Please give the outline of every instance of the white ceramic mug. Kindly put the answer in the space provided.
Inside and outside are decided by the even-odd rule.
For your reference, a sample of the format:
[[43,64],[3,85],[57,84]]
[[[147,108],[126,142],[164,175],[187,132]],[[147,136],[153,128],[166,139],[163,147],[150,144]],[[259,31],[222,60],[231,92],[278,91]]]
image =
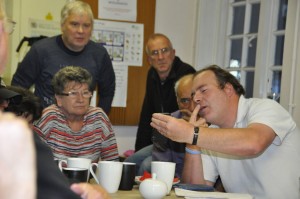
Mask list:
[[[108,161],[100,161],[97,163],[92,163],[90,167],[90,172],[94,178],[96,182],[102,186],[108,193],[113,193],[117,192],[118,189],[121,181],[122,171],[123,166],[122,162]],[[95,166],[97,167],[96,172],[96,174],[94,173],[93,168]]]
[[174,178],[175,172],[176,163],[171,162],[153,161],[151,163],[151,173],[155,173],[156,175],[157,180],[160,180],[166,183],[168,189],[167,190],[167,194],[169,194],[172,187]]
[[[79,168],[88,169],[88,172],[89,170],[91,165],[91,159],[83,158],[67,158],[67,160],[60,160],[58,165],[60,170],[62,171],[63,164],[64,162],[67,166],[67,168]],[[87,180],[89,179],[90,173],[90,172],[89,171],[88,176]]]

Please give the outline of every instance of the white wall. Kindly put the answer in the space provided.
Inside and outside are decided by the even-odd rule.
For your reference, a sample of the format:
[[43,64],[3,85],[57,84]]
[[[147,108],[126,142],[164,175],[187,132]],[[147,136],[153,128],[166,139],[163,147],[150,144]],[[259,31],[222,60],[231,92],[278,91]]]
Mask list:
[[198,1],[196,0],[156,0],[156,11],[155,28],[155,32],[163,33],[168,36],[172,43],[177,55],[184,61],[194,66],[194,59],[195,41],[196,21],[196,17]]
[[136,138],[137,126],[114,126],[114,129],[116,136],[118,146],[119,154],[122,155],[125,151],[130,150],[134,150],[135,140]]

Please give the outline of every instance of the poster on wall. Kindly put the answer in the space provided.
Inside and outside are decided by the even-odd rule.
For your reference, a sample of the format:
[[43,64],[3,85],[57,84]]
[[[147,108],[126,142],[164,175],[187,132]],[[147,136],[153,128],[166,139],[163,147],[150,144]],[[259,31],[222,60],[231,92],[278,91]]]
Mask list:
[[128,66],[121,63],[114,63],[113,66],[116,78],[116,82],[115,93],[114,98],[112,103],[112,107],[126,107],[127,97],[128,71]]
[[137,18],[137,0],[98,0],[98,18],[103,19],[117,20],[126,21],[131,21],[135,22]]
[[43,20],[34,19],[30,18],[29,21],[29,32],[31,37],[43,36],[47,36],[48,37],[56,35],[61,34],[60,24],[61,23],[57,21]]
[[94,28],[92,36],[92,40],[103,45],[107,50],[109,54],[112,61],[114,62],[123,63],[124,65],[135,66],[142,66],[143,52],[143,42],[144,28],[143,24],[131,23],[119,22],[99,20],[94,20]]

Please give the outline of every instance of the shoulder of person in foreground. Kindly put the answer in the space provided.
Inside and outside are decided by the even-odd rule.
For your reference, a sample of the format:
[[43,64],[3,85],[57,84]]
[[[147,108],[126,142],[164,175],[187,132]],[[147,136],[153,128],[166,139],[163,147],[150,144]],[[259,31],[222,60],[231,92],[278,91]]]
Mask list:
[[[33,199],[36,194],[36,184],[35,153],[33,141],[32,133],[27,123],[23,119],[17,118],[14,114],[10,113],[0,113],[0,156],[1,162],[0,167],[1,179],[5,179],[4,181],[0,180],[0,187],[1,192],[0,194],[0,198],[23,198],[26,194],[26,198]],[[12,191],[14,187],[18,188],[14,191]],[[16,164],[16,157],[18,162]]]

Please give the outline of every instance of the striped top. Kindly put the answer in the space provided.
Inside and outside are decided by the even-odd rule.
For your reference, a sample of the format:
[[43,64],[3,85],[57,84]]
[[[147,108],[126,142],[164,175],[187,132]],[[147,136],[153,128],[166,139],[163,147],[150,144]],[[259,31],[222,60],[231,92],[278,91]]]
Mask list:
[[111,124],[108,117],[102,109],[97,107],[92,107],[90,106],[87,112],[84,116],[82,129],[75,133],[68,125],[66,118],[60,108],[56,105],[51,105],[44,109],[42,116],[38,121],[34,123],[34,130],[47,145],[52,149],[55,159],[65,159],[69,157],[79,157],[92,159],[93,162],[98,162],[98,160],[118,160],[119,156],[115,135]]

